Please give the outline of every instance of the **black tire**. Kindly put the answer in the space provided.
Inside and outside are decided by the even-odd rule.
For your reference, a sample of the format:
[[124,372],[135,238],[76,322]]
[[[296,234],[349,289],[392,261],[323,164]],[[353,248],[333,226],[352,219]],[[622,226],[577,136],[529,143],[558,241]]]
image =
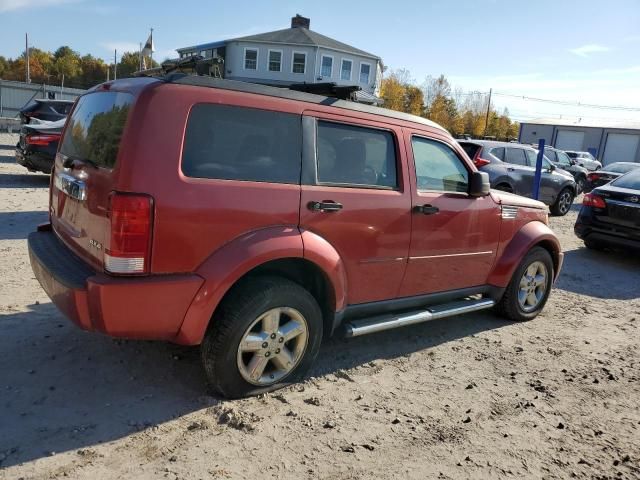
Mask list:
[[[536,317],[543,309],[548,299],[553,281],[553,262],[551,256],[547,250],[541,247],[534,247],[526,255],[514,273],[512,278],[501,300],[496,306],[496,310],[501,316],[514,321],[529,321]],[[547,270],[546,285],[546,289],[543,296],[536,307],[534,311],[525,311],[520,304],[518,297],[520,286],[520,282],[526,270],[535,262],[539,262],[543,263]]]
[[550,208],[551,213],[556,216],[563,216],[567,214],[571,209],[572,204],[575,197],[573,190],[569,187],[565,187],[558,195],[556,201]]
[[[227,398],[238,398],[256,395],[275,390],[299,381],[312,365],[319,351],[323,334],[323,319],[321,309],[311,293],[298,284],[284,278],[267,276],[247,279],[234,286],[215,312],[210,326],[201,345],[201,357],[209,384],[218,393]],[[308,340],[303,354],[295,367],[284,377],[275,383],[266,386],[254,385],[243,378],[238,365],[238,350],[240,342],[253,322],[267,311],[279,307],[288,307],[297,310],[306,320],[308,332]]]
[[585,247],[591,250],[600,251],[605,249],[604,245],[598,242],[589,239],[585,239],[584,241]]
[[502,191],[509,193],[513,193],[513,188],[508,184],[503,183],[498,185],[494,188],[497,190]]
[[586,187],[586,181],[587,183],[586,177],[582,176],[579,176],[576,180],[576,188],[577,194],[583,193]]

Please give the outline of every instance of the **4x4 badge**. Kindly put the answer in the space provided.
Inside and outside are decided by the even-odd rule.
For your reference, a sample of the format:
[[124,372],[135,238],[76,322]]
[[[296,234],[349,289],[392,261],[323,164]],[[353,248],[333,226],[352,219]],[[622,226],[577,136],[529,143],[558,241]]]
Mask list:
[[99,242],[93,239],[90,239],[89,242],[89,246],[98,249],[96,250],[101,250],[102,248],[102,244]]

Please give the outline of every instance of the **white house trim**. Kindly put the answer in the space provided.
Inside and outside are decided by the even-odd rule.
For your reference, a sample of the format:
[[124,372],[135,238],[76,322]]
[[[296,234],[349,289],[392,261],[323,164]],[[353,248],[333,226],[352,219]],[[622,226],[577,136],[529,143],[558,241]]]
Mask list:
[[[291,73],[298,75],[305,75],[307,72],[306,65],[307,67],[307,61],[308,53],[304,51],[294,51],[296,50],[292,51],[291,60]],[[295,72],[294,69],[294,58],[296,54],[299,54],[304,55],[304,72]]]
[[[259,48],[251,47],[245,47],[243,51],[243,57],[242,62],[243,70],[252,71],[258,71],[259,59]],[[256,69],[246,68],[246,55],[247,51],[255,51],[256,53]]]
[[[279,49],[268,49],[267,61],[266,70],[268,72],[282,72],[283,70],[283,63],[284,57],[283,50]],[[280,65],[279,70],[270,70],[270,66],[271,60],[270,61],[271,52],[276,52],[280,53]]]
[[274,45],[281,45],[298,47],[302,47],[311,48],[309,47],[319,48],[349,55],[354,56],[370,59],[373,61],[381,61],[380,57],[377,57],[373,55],[362,53],[357,53],[353,51],[345,50],[323,45],[317,45],[301,43],[293,43],[273,42],[261,40],[229,40],[229,42],[235,42],[236,44],[245,43],[250,43],[254,44],[256,43]]
[[[340,74],[339,76],[340,80],[349,81],[351,81],[353,76],[353,67],[354,61],[350,59],[346,59],[344,57],[341,61],[340,70]],[[349,63],[350,65],[349,74],[349,78],[343,78],[342,75],[343,70],[343,66],[345,62]]]
[[[335,59],[333,55],[322,54],[321,56],[320,69],[320,74],[323,78],[325,77],[332,78],[333,76],[333,71],[334,67]],[[331,60],[331,67],[330,72],[328,76],[324,75],[322,71],[324,58],[330,58]]]

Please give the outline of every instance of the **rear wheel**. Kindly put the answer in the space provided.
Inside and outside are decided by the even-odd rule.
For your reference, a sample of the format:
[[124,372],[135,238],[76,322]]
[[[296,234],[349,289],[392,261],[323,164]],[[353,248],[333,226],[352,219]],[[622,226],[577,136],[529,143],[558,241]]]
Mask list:
[[581,176],[576,179],[576,185],[577,185],[576,189],[578,194],[583,193],[586,186],[586,178],[582,176]]
[[553,264],[550,253],[542,247],[534,247],[524,258],[514,274],[502,298],[495,309],[503,316],[514,321],[526,321],[535,318],[545,306],[551,290],[553,275]]
[[555,203],[550,208],[552,214],[558,216],[563,216],[567,214],[571,208],[572,202],[573,204],[574,195],[573,191],[567,187],[562,190],[558,196]]
[[495,189],[498,190],[510,193],[513,193],[513,191],[512,187],[508,184],[503,183],[496,186]]
[[585,239],[584,242],[586,248],[593,250],[598,250],[596,251],[604,250],[604,245],[598,242],[589,239]]
[[259,277],[244,281],[233,289],[223,301],[213,318],[212,324],[201,345],[201,356],[209,383],[216,391],[226,397],[233,398],[255,395],[277,389],[300,380],[312,364],[319,350],[322,337],[323,324],[321,310],[314,297],[305,289],[296,283],[280,277]]

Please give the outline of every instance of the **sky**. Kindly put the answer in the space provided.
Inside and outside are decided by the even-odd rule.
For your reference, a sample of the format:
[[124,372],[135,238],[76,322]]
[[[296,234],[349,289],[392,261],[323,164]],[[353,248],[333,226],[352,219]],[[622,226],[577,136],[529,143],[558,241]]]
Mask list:
[[[146,41],[150,26],[154,28],[155,59],[175,56],[175,48],[290,27],[290,18],[297,13],[312,18],[310,29],[380,56],[390,69],[407,68],[417,84],[423,83],[426,76],[444,74],[452,84],[466,91],[494,92],[491,103],[500,111],[506,107],[515,120],[526,121],[537,117],[578,118],[585,120],[640,121],[640,0],[539,0],[532,2],[501,0],[404,0],[397,2],[375,0],[361,1],[245,0],[221,1],[170,0],[0,0],[0,55],[15,57],[24,52],[24,34],[28,31],[31,46],[52,51],[62,45],[106,59],[113,59],[113,49],[137,51],[139,43]],[[626,107],[626,109],[589,108],[523,99],[523,96],[564,102]]]

